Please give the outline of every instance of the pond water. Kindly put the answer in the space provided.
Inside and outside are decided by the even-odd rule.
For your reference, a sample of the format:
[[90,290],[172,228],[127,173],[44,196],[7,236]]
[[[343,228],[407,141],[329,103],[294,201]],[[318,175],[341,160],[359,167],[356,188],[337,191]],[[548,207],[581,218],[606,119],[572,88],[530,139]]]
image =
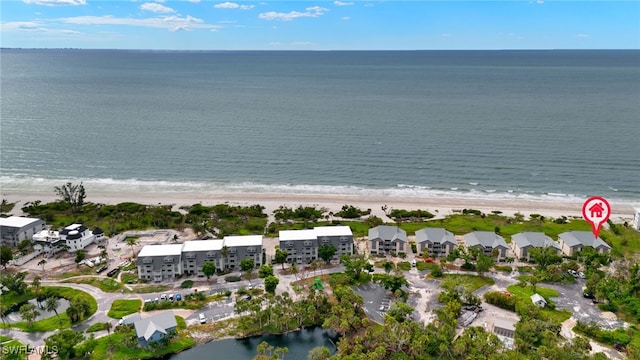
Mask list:
[[331,337],[326,330],[319,327],[315,327],[296,331],[281,335],[270,335],[258,336],[240,340],[232,339],[227,339],[215,341],[206,344],[200,345],[185,351],[171,356],[167,359],[174,360],[186,360],[217,359],[219,354],[219,359],[232,360],[250,360],[257,355],[257,347],[263,340],[275,347],[288,347],[288,352],[285,358],[290,359],[306,359],[309,351],[313,348],[319,346],[325,346],[330,349],[332,355],[336,349],[334,344],[338,339],[335,337]]
[[[51,317],[56,315],[56,313],[52,311],[50,312],[46,311],[45,308],[46,302],[44,301],[40,303],[36,299],[32,299],[26,302],[27,303],[32,304],[36,306],[39,314],[34,321],[37,321]],[[24,321],[20,315],[19,311],[17,308],[16,311],[13,311],[7,314],[6,319],[7,323],[14,323]],[[58,298],[59,304],[57,308],[58,315],[64,313],[69,306],[69,300],[62,298]]]

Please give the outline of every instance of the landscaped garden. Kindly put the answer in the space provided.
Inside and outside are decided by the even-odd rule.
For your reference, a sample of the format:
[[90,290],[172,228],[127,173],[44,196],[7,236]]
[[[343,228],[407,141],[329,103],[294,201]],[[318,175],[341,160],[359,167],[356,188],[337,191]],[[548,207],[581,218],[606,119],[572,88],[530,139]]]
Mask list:
[[139,312],[142,306],[142,301],[139,299],[118,299],[114,300],[109,311],[106,316],[116,319],[120,319],[127,315]]

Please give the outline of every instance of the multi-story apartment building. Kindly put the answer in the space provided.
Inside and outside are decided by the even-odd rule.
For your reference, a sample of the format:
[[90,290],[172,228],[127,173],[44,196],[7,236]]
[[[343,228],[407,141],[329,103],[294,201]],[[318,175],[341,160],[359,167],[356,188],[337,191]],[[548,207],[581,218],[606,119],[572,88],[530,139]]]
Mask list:
[[337,260],[343,255],[353,255],[353,235],[349,226],[325,226],[323,227],[315,227],[314,229],[296,230],[284,230],[279,232],[279,244],[280,248],[288,252],[287,261],[290,263],[295,262],[299,264],[307,264],[319,259],[318,250],[321,246],[330,245],[337,248],[332,260]]
[[228,255],[223,254],[222,260],[225,268],[239,268],[243,259],[252,259],[256,268],[262,265],[262,243],[263,239],[261,235],[249,235],[245,236],[225,236],[223,246],[228,249]]
[[22,241],[26,239],[32,239],[33,235],[41,231],[46,229],[45,223],[42,219],[14,216],[4,218],[0,218],[0,244],[15,247]]
[[169,244],[165,245],[148,245],[143,247],[139,253],[136,262],[140,279],[158,282],[175,278],[183,273],[182,262],[181,260],[183,244]]
[[418,254],[422,254],[426,249],[431,256],[440,257],[446,256],[453,250],[457,243],[452,233],[442,228],[425,228],[415,232],[415,234]]
[[189,275],[203,276],[202,265],[208,261],[213,261],[217,269],[238,269],[242,260],[248,258],[253,260],[256,268],[262,265],[262,235],[251,235],[247,236],[228,236],[222,239],[185,241],[183,244],[151,245],[144,246],[138,255],[137,262],[139,273],[139,278],[158,282],[184,274]]
[[368,239],[370,243],[370,250],[371,254],[387,254],[393,252],[397,254],[401,252],[406,253],[408,241],[406,231],[394,226],[381,225],[376,227],[369,229],[368,235]]
[[463,236],[464,241],[467,248],[477,248],[488,256],[493,256],[495,250],[497,261],[502,261],[506,256],[506,251],[508,250],[508,246],[503,237],[493,232],[485,231],[474,231]]
[[214,240],[200,240],[186,241],[183,245],[181,252],[182,252],[182,258],[184,274],[190,276],[195,275],[200,276],[204,276],[202,269],[202,265],[206,262],[214,262],[216,269],[222,269],[223,267],[221,251],[224,240],[220,239],[216,239]]

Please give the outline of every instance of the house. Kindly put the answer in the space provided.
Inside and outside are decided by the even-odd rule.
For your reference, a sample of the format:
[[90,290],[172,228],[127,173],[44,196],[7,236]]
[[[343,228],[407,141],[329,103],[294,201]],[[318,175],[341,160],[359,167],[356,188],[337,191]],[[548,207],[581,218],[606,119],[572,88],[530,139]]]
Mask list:
[[50,230],[42,230],[32,236],[34,246],[34,250],[38,251],[39,250],[44,252],[48,256],[50,256],[65,249],[66,241],[61,238],[58,231]]
[[168,244],[166,245],[148,245],[143,247],[140,251],[137,257],[136,262],[140,279],[158,282],[164,280],[171,280],[177,276],[181,275],[183,272],[181,257],[183,244]]
[[495,233],[486,231],[474,231],[463,236],[465,244],[467,248],[472,248],[474,247],[480,249],[486,256],[493,256],[494,250],[497,251],[497,261],[500,261],[506,257],[506,253],[508,246],[503,237]]
[[531,299],[533,304],[540,307],[544,307],[547,305],[547,301],[542,296],[537,293],[534,294],[530,296]]
[[397,254],[402,252],[406,253],[408,241],[406,231],[394,226],[381,225],[376,227],[369,229],[368,235],[368,239],[370,243],[370,250],[371,254],[386,254],[393,252]]
[[556,254],[561,253],[561,248],[559,244],[551,239],[551,238],[542,232],[523,232],[512,235],[512,244],[514,252],[517,258],[521,259],[524,258],[528,261],[530,261],[530,256],[529,251],[533,248],[553,248]]
[[570,231],[559,234],[558,239],[559,244],[562,251],[566,256],[573,256],[585,247],[592,247],[599,253],[606,253],[610,251],[611,247],[599,237],[596,238],[594,234],[590,231]]
[[221,252],[223,246],[224,240],[220,239],[213,240],[196,240],[184,242],[182,249],[182,267],[184,274],[189,276],[196,275],[200,277],[205,276],[202,270],[202,266],[206,261],[213,262],[215,265],[216,269],[223,269],[224,266]]
[[493,332],[503,343],[507,349],[513,349],[514,342],[515,336],[515,328],[517,321],[500,317],[493,317],[492,319],[493,321],[489,323],[489,331]]
[[447,256],[457,244],[457,243],[452,233],[442,228],[425,228],[415,232],[415,234],[418,254],[422,254],[426,249],[431,256],[442,257]]
[[602,205],[602,203],[595,203],[595,204],[591,206],[588,210],[590,211],[591,215],[591,217],[600,218],[602,217],[602,214],[605,209]]
[[46,229],[45,223],[42,219],[14,216],[4,218],[0,218],[0,245],[8,245],[12,247],[16,247],[22,241],[26,239],[32,239],[33,235],[41,231]]
[[105,240],[105,236],[104,232],[101,228],[97,227],[96,226],[92,232],[95,237],[95,242],[98,243],[103,242],[101,241]]
[[135,323],[136,321],[141,320],[141,314],[139,313],[134,313],[121,318],[118,322],[118,325],[131,325]]
[[329,245],[334,246],[337,250],[332,259],[337,260],[343,255],[353,255],[353,235],[350,226],[324,226],[322,227],[314,227],[314,229],[292,230],[284,230],[279,232],[279,244],[280,248],[288,252],[287,261],[290,263],[295,262],[299,264],[307,264],[319,259],[318,250],[321,246]]
[[223,246],[228,249],[228,254],[222,258],[224,266],[224,268],[239,268],[241,261],[248,258],[253,260],[256,268],[260,267],[262,264],[262,247],[263,237],[260,235],[248,235],[244,236],[225,236]]
[[68,251],[73,252],[86,248],[90,244],[94,243],[96,238],[92,231],[91,231],[86,227],[81,224],[73,224],[66,227],[61,231],[59,233],[60,238],[65,241],[66,246]]
[[144,319],[140,319],[133,322],[136,335],[138,342],[141,347],[145,347],[154,342],[158,341],[167,336],[177,328],[177,322],[172,311],[165,311]]

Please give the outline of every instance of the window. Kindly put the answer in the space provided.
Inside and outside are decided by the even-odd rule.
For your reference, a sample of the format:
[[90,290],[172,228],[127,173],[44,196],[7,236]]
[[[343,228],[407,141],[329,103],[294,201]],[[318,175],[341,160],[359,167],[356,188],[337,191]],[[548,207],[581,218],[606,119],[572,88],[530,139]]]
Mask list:
[[294,243],[293,245],[293,242],[289,241],[290,242],[286,242],[285,245],[287,247],[293,247]]
[[342,242],[346,242],[350,241],[350,238],[345,236],[344,236],[340,238],[341,243]]
[[151,258],[144,258],[143,261],[144,264],[151,264],[153,261],[153,259]]
[[216,256],[215,252],[211,251],[210,250],[207,254],[207,258],[215,258]]
[[185,256],[186,259],[194,259],[195,257],[195,253],[187,253]]
[[323,238],[322,239],[322,243],[329,243],[330,241],[330,239],[326,237],[325,237]]
[[311,241],[306,241],[303,243],[305,244],[303,245],[308,247],[313,245],[313,242]]
[[173,263],[173,259],[174,261],[173,257],[167,256],[169,257],[165,257],[164,260],[165,263]]
[[247,247],[247,252],[254,253],[256,252],[256,248],[254,247],[249,247],[248,249]]

